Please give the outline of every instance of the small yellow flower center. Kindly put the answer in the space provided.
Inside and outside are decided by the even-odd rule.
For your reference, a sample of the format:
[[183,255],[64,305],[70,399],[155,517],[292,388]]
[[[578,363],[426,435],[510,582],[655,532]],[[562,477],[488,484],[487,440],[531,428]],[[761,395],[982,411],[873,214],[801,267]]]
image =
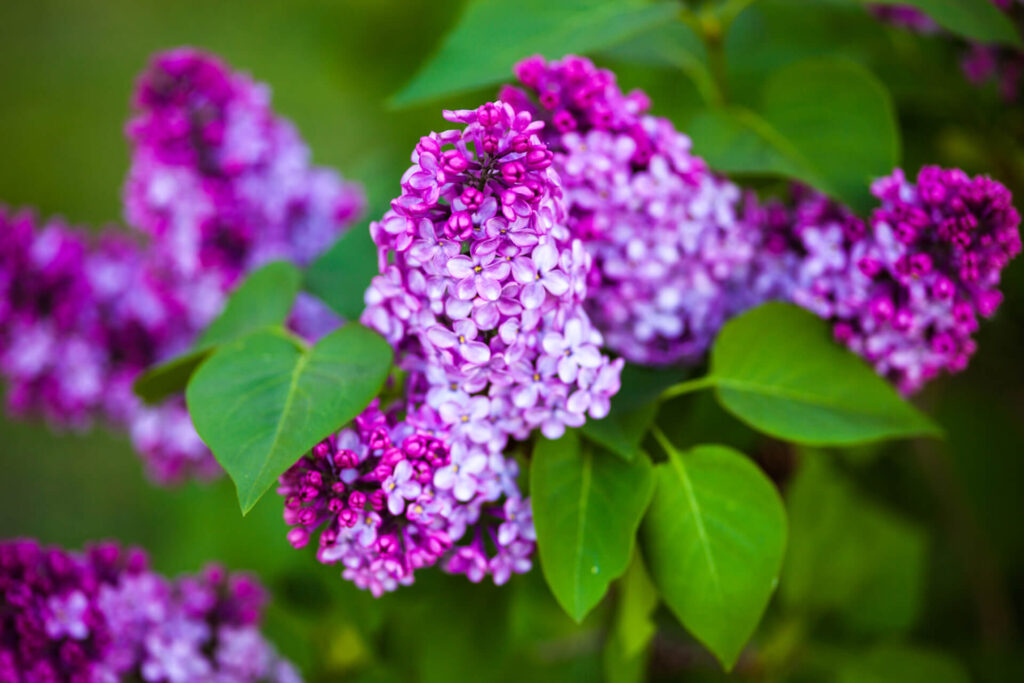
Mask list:
[[458,339],[459,339],[459,343],[462,344],[466,343],[466,339],[464,335],[460,335]]
[[463,415],[461,418],[462,422],[465,423],[469,421],[469,416],[467,415]]
[[482,266],[478,265],[473,268],[475,273],[479,273],[482,272]]
[[540,376],[539,373],[534,373],[533,376],[533,381],[538,381],[540,380]]

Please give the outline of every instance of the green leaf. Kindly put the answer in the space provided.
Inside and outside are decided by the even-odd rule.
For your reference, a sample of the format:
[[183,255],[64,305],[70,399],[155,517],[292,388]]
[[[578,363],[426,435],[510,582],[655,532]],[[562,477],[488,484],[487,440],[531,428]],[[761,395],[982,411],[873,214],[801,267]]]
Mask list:
[[753,111],[737,107],[711,110],[695,117],[688,129],[697,153],[705,157],[711,166],[721,171],[797,178],[861,211],[871,206],[870,181],[888,173],[900,163],[898,128],[891,100],[884,86],[862,66],[849,61],[827,58],[817,58],[799,62],[774,72],[765,84],[760,104]]
[[723,328],[712,350],[710,379],[723,406],[752,427],[780,439],[812,445],[847,445],[883,439],[924,435],[941,436],[941,431],[930,420],[901,398],[895,389],[862,360],[833,340],[826,322],[809,312],[789,304],[768,303],[731,320]]
[[970,679],[965,669],[957,660],[942,652],[905,645],[887,645],[878,647],[867,653],[850,658],[836,679],[838,683],[888,683],[893,680],[902,683],[969,683]]
[[188,384],[186,398],[191,417],[200,436],[235,483],[242,512],[246,514],[281,474],[319,441],[357,415],[379,391],[390,369],[392,349],[379,335],[352,322],[325,337],[310,350],[294,338],[280,332],[260,331],[223,346],[200,366]]
[[197,348],[208,347],[225,343],[262,328],[276,325],[284,321],[291,309],[300,286],[302,274],[292,263],[279,261],[270,263],[251,273],[233,293],[228,300],[223,311],[200,336],[196,344]]
[[168,361],[149,369],[137,378],[133,387],[135,393],[148,403],[157,403],[183,390],[195,369],[212,351],[215,346],[238,338],[256,330],[282,323],[288,315],[299,289],[301,274],[295,266],[287,262],[270,262],[249,274],[229,297],[222,312],[197,340],[192,349]]
[[927,541],[922,529],[878,504],[866,499],[830,465],[825,453],[809,452],[803,454],[803,463],[788,492],[787,507],[790,523],[790,539],[779,595],[789,609],[815,615],[833,615],[854,632],[878,635],[896,634],[908,630],[913,624],[921,604],[927,558]]
[[498,83],[511,77],[512,66],[519,60],[536,53],[552,58],[559,58],[568,53],[585,53],[608,47],[672,18],[679,10],[677,3],[663,0],[653,4],[638,0],[472,0],[454,29],[447,35],[438,51],[393,99],[393,105],[403,106],[440,96]]
[[642,538],[644,555],[662,598],[685,627],[716,656],[726,670],[731,669],[760,620],[778,580],[786,539],[786,517],[774,484],[744,455],[723,446],[703,445],[681,454],[664,440],[669,459],[655,467],[656,490],[643,525]]
[[341,237],[331,248],[316,259],[305,272],[304,288],[319,298],[346,320],[358,320],[364,308],[364,293],[373,277],[378,274],[378,262],[376,250],[367,228],[354,228]]
[[628,463],[581,440],[575,431],[570,431],[558,441],[541,440],[536,445],[531,466],[530,489],[541,567],[554,596],[569,615],[579,623],[601,599],[611,582],[626,570],[633,551],[634,537],[652,492],[652,467],[643,454]]
[[659,603],[659,595],[640,554],[636,552],[627,571],[618,582],[618,605],[614,625],[610,637],[616,647],[620,648],[624,658],[632,658],[642,653],[656,633],[657,627],[652,617]]
[[862,0],[875,5],[898,5],[915,7],[926,13],[944,28],[953,33],[974,42],[987,43],[999,43],[1014,47],[1021,47],[1022,43],[1020,36],[1008,15],[998,9],[991,0]]

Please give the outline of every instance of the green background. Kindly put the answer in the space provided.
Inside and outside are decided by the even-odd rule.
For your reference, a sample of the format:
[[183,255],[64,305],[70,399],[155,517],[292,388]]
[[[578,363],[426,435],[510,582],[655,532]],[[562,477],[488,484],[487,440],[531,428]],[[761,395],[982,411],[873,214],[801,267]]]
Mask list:
[[[1005,304],[979,334],[980,350],[964,375],[937,381],[917,401],[949,432],[947,442],[915,442],[841,452],[797,453],[777,442],[755,437],[699,395],[672,402],[665,428],[678,445],[724,440],[748,452],[783,486],[791,517],[791,546],[780,593],[731,680],[866,680],[867,656],[882,644],[911,645],[958,658],[978,680],[1024,680],[1024,535],[1021,496],[1024,466],[1024,266],[1017,262],[1007,271]],[[294,120],[317,161],[367,185],[375,215],[395,191],[417,137],[441,126],[440,109],[478,104],[494,91],[489,89],[403,110],[389,109],[387,99],[415,73],[459,14],[460,4],[422,0],[150,2],[136,0],[0,2],[0,201],[91,226],[120,222],[120,192],[128,161],[123,131],[133,81],[152,52],[186,44],[207,48],[272,87],[276,111]],[[615,598],[603,602],[581,627],[570,623],[546,590],[539,569],[499,590],[431,572],[414,586],[376,602],[286,543],[277,496],[269,495],[243,520],[228,480],[164,491],[148,484],[124,437],[97,428],[86,434],[55,434],[39,423],[2,421],[0,425],[0,537],[30,536],[76,548],[93,539],[113,538],[147,547],[157,568],[170,573],[196,570],[208,559],[256,571],[273,591],[267,633],[310,679],[419,680],[466,679],[592,680],[601,675],[604,635]],[[955,42],[886,29],[843,0],[763,0],[742,13],[727,38],[729,93],[737,103],[756,103],[765,74],[805,56],[840,55],[864,63],[890,88],[898,109],[906,169],[933,162],[992,174],[1024,197],[1024,111],[962,81]],[[661,608],[649,672],[654,679],[718,680],[715,663]],[[615,64],[625,87],[647,87],[658,112],[684,125],[701,107],[696,88],[677,70]],[[849,508],[826,515],[838,495],[831,476],[857,492]]]

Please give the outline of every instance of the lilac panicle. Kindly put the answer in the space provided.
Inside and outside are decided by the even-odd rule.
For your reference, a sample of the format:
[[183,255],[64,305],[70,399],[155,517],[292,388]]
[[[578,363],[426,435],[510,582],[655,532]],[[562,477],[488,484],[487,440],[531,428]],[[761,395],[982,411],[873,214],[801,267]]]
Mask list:
[[[131,391],[139,372],[188,348],[200,331],[220,312],[230,291],[242,275],[270,259],[284,258],[305,265],[355,220],[364,205],[361,191],[329,170],[310,166],[308,151],[291,124],[271,111],[267,88],[229,70],[217,58],[186,48],[158,55],[140,79],[135,97],[136,115],[128,126],[132,149],[132,164],[125,192],[126,216],[145,242],[109,229],[97,238],[54,219],[39,228],[31,214],[0,213],[0,370],[8,380],[7,404],[14,413],[43,413],[56,425],[80,427],[99,417],[125,428],[156,481],[167,482],[216,476],[221,470],[196,433],[180,396],[158,406],[145,406]],[[299,333],[313,339],[340,325],[340,320],[312,298],[301,296],[287,323]]]
[[152,683],[298,681],[298,676],[289,663],[279,658],[258,629],[265,597],[257,581],[243,574],[229,574],[215,565],[196,575],[170,580],[150,570],[145,554],[136,549],[124,549],[113,543],[95,544],[79,554],[42,546],[31,540],[0,541],[0,680],[4,683],[111,682],[128,679]]
[[166,263],[186,276],[208,275],[222,281],[222,287],[230,286],[245,271],[268,260],[285,259],[304,265],[333,242],[341,230],[363,210],[362,192],[328,169],[309,166],[309,152],[291,123],[272,112],[268,88],[226,68],[218,59],[187,47],[157,55],[140,79],[133,99],[137,112],[126,128],[134,149],[125,196],[127,223],[154,237]]
[[415,570],[437,565],[452,573],[464,573],[475,582],[489,574],[497,584],[505,583],[512,574],[530,570],[535,541],[528,501],[521,498],[515,483],[517,464],[485,445],[459,434],[431,407],[398,406],[383,413],[375,401],[346,429],[320,443],[281,477],[278,492],[285,498],[284,519],[291,527],[287,538],[298,549],[315,538],[319,562],[342,565],[342,576],[377,596],[413,582]]
[[569,230],[582,241],[594,262],[588,282],[587,312],[611,349],[633,362],[658,365],[698,360],[732,310],[733,290],[742,283],[754,254],[752,233],[737,215],[740,192],[735,185],[711,173],[703,160],[691,154],[690,138],[677,131],[670,121],[647,114],[649,99],[640,91],[622,94],[612,72],[597,68],[586,58],[571,56],[550,63],[536,56],[516,64],[515,73],[523,89],[507,87],[502,91],[502,99],[546,122],[542,135],[554,153],[554,165],[562,181]]
[[976,348],[973,336],[980,319],[993,316],[1002,298],[998,287],[1002,269],[1021,251],[1020,218],[1005,187],[985,176],[970,178],[963,171],[924,167],[912,182],[899,170],[873,183],[872,190],[881,203],[866,223],[820,194],[798,189],[796,205],[790,212],[777,205],[759,208],[764,238],[761,261],[751,288],[765,298],[786,298],[831,322],[836,339],[863,357],[904,393],[913,393],[941,372],[963,371]]
[[509,437],[523,440],[537,427],[549,438],[559,438],[567,426],[582,426],[588,414],[597,419],[607,415],[611,396],[618,391],[622,359],[612,361],[599,350],[603,340],[583,308],[590,258],[565,225],[560,182],[552,167],[552,154],[540,137],[542,123],[504,103],[488,103],[477,109],[445,113],[446,118],[466,127],[422,137],[412,156],[413,165],[402,177],[402,192],[382,219],[371,224],[371,233],[380,251],[380,272],[368,288],[363,322],[386,337],[398,351],[398,366],[410,373],[411,401],[427,403],[458,436],[500,452]]

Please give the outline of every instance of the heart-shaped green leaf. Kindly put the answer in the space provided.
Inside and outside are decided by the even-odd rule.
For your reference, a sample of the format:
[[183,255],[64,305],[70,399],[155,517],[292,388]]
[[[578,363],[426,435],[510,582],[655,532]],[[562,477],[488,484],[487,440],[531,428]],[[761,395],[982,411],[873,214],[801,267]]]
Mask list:
[[883,439],[924,435],[941,436],[941,431],[924,415],[900,397],[896,390],[862,360],[833,340],[826,322],[811,313],[790,304],[769,303],[747,312],[725,324],[712,350],[710,377],[722,405],[739,418],[759,430],[785,440],[813,445],[846,445]]
[[158,403],[173,394],[183,391],[194,370],[212,351],[215,346],[232,340],[259,329],[280,324],[286,319],[298,292],[301,274],[295,266],[286,262],[270,262],[248,275],[229,297],[222,312],[201,335],[191,350],[146,371],[136,379],[133,389],[147,403]]
[[578,622],[602,599],[610,582],[627,570],[633,550],[635,534],[650,498],[652,486],[652,466],[642,453],[629,462],[580,439],[576,431],[569,431],[558,441],[540,440],[535,448],[531,467],[530,490],[541,565],[545,577],[555,597],[569,615]]
[[663,440],[670,459],[655,468],[656,489],[642,529],[643,550],[652,576],[664,600],[683,625],[715,655],[726,669],[730,669],[758,624],[778,580],[786,539],[785,511],[775,487],[751,461],[739,453],[723,446],[703,445],[681,454]]
[[235,483],[243,514],[249,511],[281,474],[319,441],[361,412],[379,391],[390,369],[392,350],[382,337],[362,326],[351,323],[321,339],[311,350],[282,332],[261,331],[223,346],[199,367],[187,386],[186,399],[191,417],[200,436]]
[[455,27],[445,38],[438,52],[392,100],[395,105],[404,106],[439,96],[497,83],[510,78],[512,66],[519,60],[536,53],[555,59],[570,53],[584,53],[608,47],[669,19],[678,11],[677,3],[663,0],[652,4],[640,0],[471,0]]

